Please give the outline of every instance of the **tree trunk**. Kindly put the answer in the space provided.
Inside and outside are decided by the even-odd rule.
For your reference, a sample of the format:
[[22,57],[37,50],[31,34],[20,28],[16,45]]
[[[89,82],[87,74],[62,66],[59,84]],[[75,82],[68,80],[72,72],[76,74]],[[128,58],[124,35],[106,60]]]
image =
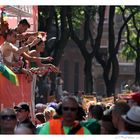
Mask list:
[[136,72],[135,79],[135,84],[139,86],[140,86],[140,50],[137,54],[136,63],[135,74]]
[[115,94],[115,89],[117,81],[117,80],[119,73],[119,66],[118,61],[116,56],[115,55],[112,59],[111,57],[109,62],[108,60],[108,65],[109,66],[105,67],[103,75],[106,87],[106,92],[108,97],[109,97]]
[[93,91],[93,83],[92,70],[92,59],[91,58],[87,58],[89,59],[85,61],[84,71],[85,75],[85,91],[87,94],[91,94]]

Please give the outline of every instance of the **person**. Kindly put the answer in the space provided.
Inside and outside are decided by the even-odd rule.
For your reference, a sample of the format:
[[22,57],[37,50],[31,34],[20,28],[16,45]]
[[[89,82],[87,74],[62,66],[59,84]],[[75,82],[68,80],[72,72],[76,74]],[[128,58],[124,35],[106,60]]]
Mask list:
[[3,44],[5,40],[4,36],[5,32],[9,29],[9,25],[7,21],[2,21],[4,22],[0,24],[0,45],[2,45]]
[[100,134],[100,125],[99,120],[102,116],[103,112],[102,113],[102,108],[97,105],[90,105],[88,109],[88,119],[84,121],[81,121],[81,125],[86,127],[92,134]]
[[[30,23],[26,20],[28,19],[24,19],[20,20],[16,28],[15,27],[15,31],[17,35],[16,41],[16,45],[14,45],[18,48],[25,46],[28,44],[30,44],[35,38],[35,37],[40,36],[46,38],[47,34],[45,32],[39,31],[31,33],[26,32],[28,28],[29,30],[30,26]],[[50,61],[54,58],[48,57],[43,57],[45,58],[37,57],[32,57],[25,52],[23,53],[22,54],[22,59],[24,62],[24,67],[28,67],[28,61],[34,61],[36,62],[40,60],[45,61]],[[19,57],[15,58],[16,59]],[[31,42],[30,41],[31,39]]]
[[103,115],[101,121],[100,126],[101,124],[101,134],[105,135],[106,134],[116,134],[117,128],[116,130],[112,122],[112,118],[110,114],[107,115]]
[[77,121],[75,121],[77,116],[78,108],[78,104],[77,100],[73,97],[72,96],[68,96],[64,98],[62,102],[62,118],[56,119],[52,119],[47,122],[41,129],[39,133],[40,134],[59,134],[57,135],[62,134],[90,134],[89,130],[86,128],[81,126],[79,122]]
[[32,126],[28,123],[22,123],[17,126],[19,127],[15,127],[14,132],[14,134],[20,135],[18,134],[25,135],[31,135],[36,134],[32,128]]
[[131,108],[127,113],[127,114],[121,116],[125,123],[125,127],[126,129],[129,133],[130,134],[136,134],[134,135],[139,134],[140,134],[140,107],[138,106],[135,106],[131,107]]
[[59,102],[62,98],[63,88],[63,81],[61,75],[63,73],[59,72],[56,77],[56,98]]
[[21,102],[16,106],[13,108],[15,109],[18,122],[16,126],[17,127],[21,125],[19,124],[26,124],[30,126],[30,128],[33,128],[31,129],[35,132],[34,133],[36,132],[36,128],[34,124],[32,122],[30,118],[30,110],[29,105],[25,102]]
[[[32,57],[38,57],[39,58],[40,57],[40,53],[44,52],[45,44],[45,42],[41,39],[43,38],[36,37],[40,40],[39,41],[35,46],[35,49],[31,50],[32,51],[28,51],[28,55],[30,55]],[[41,59],[35,62],[32,62],[30,63],[31,67],[43,67],[47,69],[48,67],[50,71],[58,72],[58,69],[53,65],[49,63],[50,64],[45,64],[41,62]],[[44,59],[50,62],[54,59],[51,57],[47,57],[47,60],[46,58]]]
[[129,133],[125,128],[124,122],[121,116],[121,115],[125,115],[129,110],[130,109],[129,105],[125,102],[124,101],[120,101],[118,102],[113,106],[112,111],[112,120],[114,127],[119,131],[116,133],[121,134],[129,134]]
[[21,61],[16,61],[14,60],[14,56],[20,56],[23,52],[28,51],[28,49],[32,47],[37,43],[38,43],[39,39],[37,39],[33,40],[33,42],[29,44],[24,47],[19,48],[19,49],[13,45],[16,41],[16,31],[15,33],[14,29],[10,29],[5,33],[4,38],[5,36],[5,42],[1,45],[0,50],[2,54],[4,64],[7,66],[16,73],[22,73],[26,74],[28,80],[31,81],[32,79],[32,75],[30,71],[29,70],[22,67],[23,66],[23,62]]
[[5,34],[4,36],[5,40],[5,41],[1,46],[1,50],[3,57],[4,60],[6,65],[9,67],[20,65],[22,64],[14,62],[13,63],[13,59],[14,55],[18,55],[18,56],[22,54],[24,52],[29,50],[29,48],[33,47],[37,42],[38,44],[39,39],[37,39],[33,40],[33,42],[29,44],[24,47],[19,48],[19,49],[12,44],[15,44],[17,35],[16,36],[16,31],[15,33],[14,29],[9,29]]
[[131,93],[128,99],[128,103],[130,107],[135,106],[140,106],[140,93],[138,92],[134,92],[132,93]]
[[45,121],[45,117],[43,113],[39,112],[40,113],[36,113],[35,116],[35,124],[36,126],[40,124],[45,123],[46,119]]
[[31,25],[30,24],[27,19],[21,19],[18,24],[16,28],[15,29],[15,30],[17,34],[17,40],[16,45],[18,48],[22,46],[22,43],[23,45],[26,40],[27,42],[27,39],[31,36],[38,36],[40,33],[42,36],[46,36],[46,33],[44,32],[39,31],[31,33],[28,33],[26,32],[28,28],[29,29]]
[[3,17],[4,13],[4,11],[1,11],[0,24],[0,45],[5,41],[4,37],[4,33],[9,29],[9,25],[7,21],[4,21]]
[[37,103],[35,106],[35,113],[43,113],[45,108],[46,108],[46,105],[42,103]]
[[0,122],[1,134],[14,134],[14,129],[17,123],[17,120],[16,115],[14,109],[10,108],[7,108],[3,109],[0,113]]
[[46,120],[44,113],[38,112],[40,113],[36,113],[35,116],[35,120],[36,130],[36,134],[38,134],[40,130],[43,126],[45,124]]
[[55,109],[51,107],[46,107],[46,108],[43,113],[44,113],[44,114],[46,121],[46,122],[53,118],[53,117],[56,113]]

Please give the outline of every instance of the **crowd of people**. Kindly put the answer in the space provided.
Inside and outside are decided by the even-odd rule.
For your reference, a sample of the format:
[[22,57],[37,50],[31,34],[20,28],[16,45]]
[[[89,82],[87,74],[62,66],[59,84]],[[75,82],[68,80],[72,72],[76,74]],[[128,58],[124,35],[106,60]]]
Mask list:
[[[39,31],[34,33],[28,33],[26,32],[29,27],[30,29],[30,25],[29,22],[25,19],[20,20],[20,21],[15,29],[9,29],[9,24],[6,22],[1,23],[0,30],[0,54],[1,52],[0,59],[1,63],[3,63],[15,73],[24,73],[27,78],[29,82],[32,81],[33,77],[33,74],[37,74],[39,73],[43,74],[48,72],[58,72],[58,68],[50,63],[53,59],[53,58],[49,56],[47,57],[42,57],[41,58],[40,53],[44,51],[45,45],[46,32]],[[47,64],[41,63],[44,61],[48,61],[48,63]]]
[[133,134],[137,135],[140,134],[140,93],[133,93],[130,99],[124,100],[119,100],[114,103],[92,102],[89,101],[85,109],[83,106],[82,101],[79,102],[77,98],[68,94],[59,102],[55,102],[55,101],[44,104],[42,103],[37,103],[35,107],[35,113],[32,117],[29,104],[25,102],[22,102],[12,108],[7,108],[3,109],[0,113],[0,134],[30,134],[35,135],[33,134],[40,135],[61,135],[65,134],[78,135],[101,135],[99,134],[116,135],[116,134],[123,135]]

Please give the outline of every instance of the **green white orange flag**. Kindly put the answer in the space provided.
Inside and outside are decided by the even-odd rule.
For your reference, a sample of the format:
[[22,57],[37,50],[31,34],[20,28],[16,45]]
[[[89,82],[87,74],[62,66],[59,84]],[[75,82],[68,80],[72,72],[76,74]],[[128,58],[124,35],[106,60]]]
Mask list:
[[9,80],[9,81],[17,86],[19,86],[19,83],[17,75],[13,72],[5,65],[1,63],[0,64],[0,73]]

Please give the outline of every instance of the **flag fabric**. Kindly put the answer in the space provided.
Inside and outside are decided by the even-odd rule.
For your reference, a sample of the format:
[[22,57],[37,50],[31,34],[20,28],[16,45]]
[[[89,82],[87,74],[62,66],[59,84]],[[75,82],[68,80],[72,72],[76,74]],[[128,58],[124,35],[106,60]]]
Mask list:
[[17,86],[19,86],[19,83],[17,75],[13,72],[5,65],[2,63],[0,63],[0,73],[9,80],[9,81]]

